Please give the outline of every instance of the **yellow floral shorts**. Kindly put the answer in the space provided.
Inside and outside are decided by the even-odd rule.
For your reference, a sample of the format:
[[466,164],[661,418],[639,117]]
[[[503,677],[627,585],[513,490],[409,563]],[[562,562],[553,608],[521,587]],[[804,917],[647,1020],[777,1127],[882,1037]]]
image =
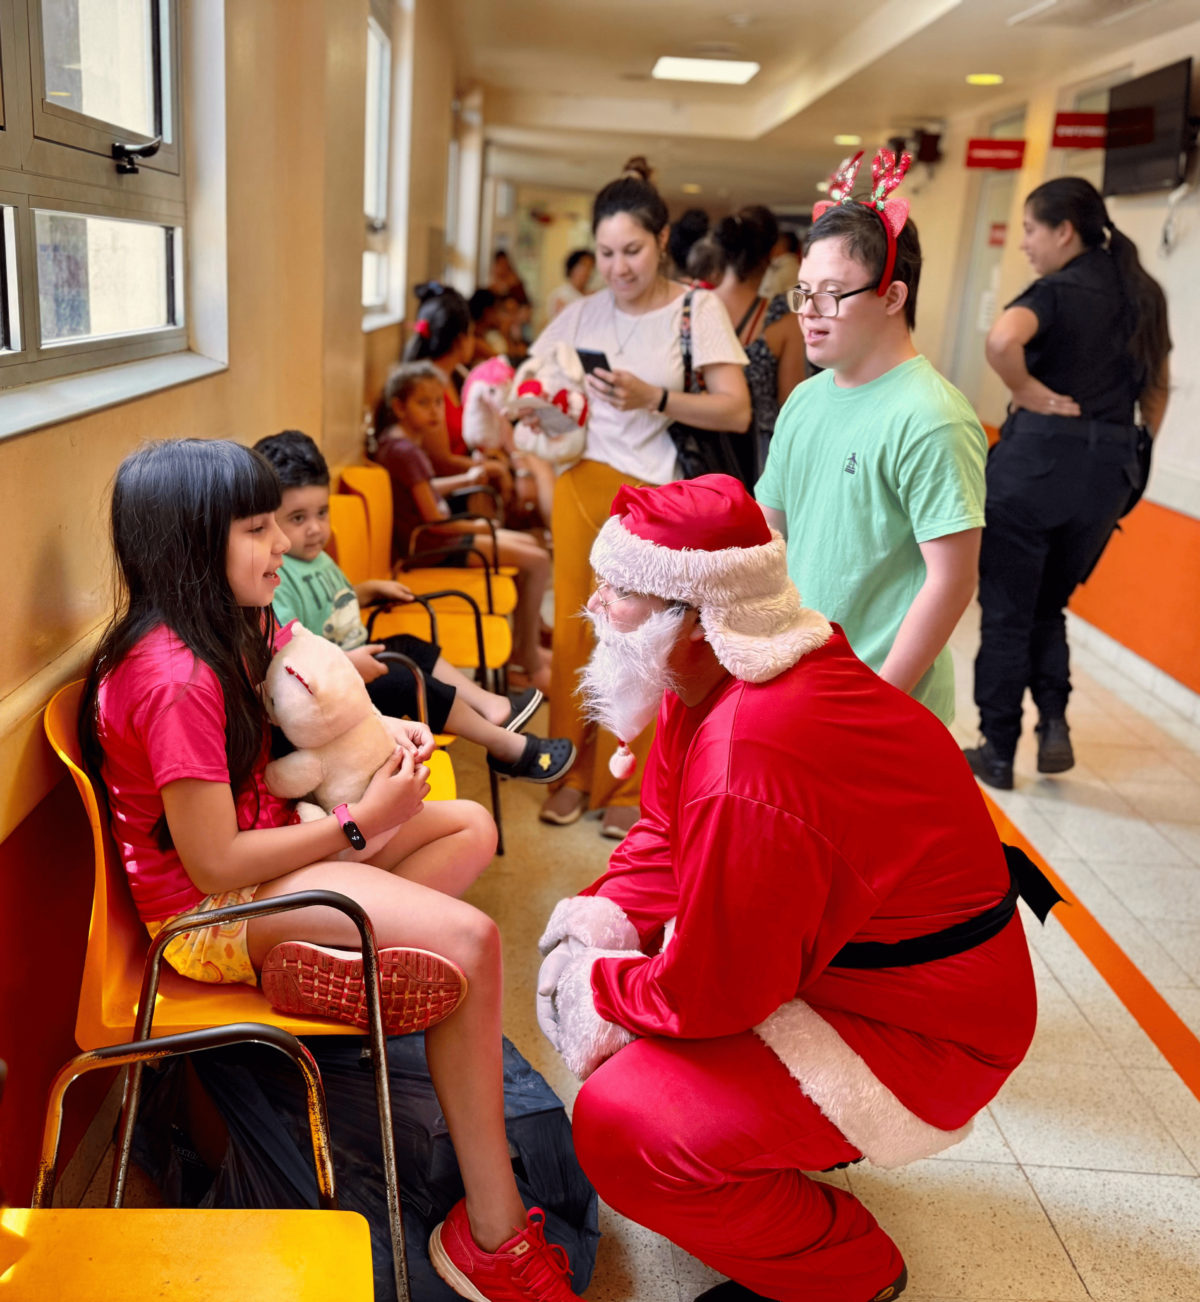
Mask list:
[[[173,969],[186,978],[208,983],[240,983],[258,985],[258,978],[249,958],[247,939],[247,920],[242,920],[194,928],[176,937],[166,946],[164,957]],[[253,900],[258,887],[251,886],[209,895],[188,909],[168,918],[147,921],[145,924],[152,940],[167,923],[185,914],[206,912]]]

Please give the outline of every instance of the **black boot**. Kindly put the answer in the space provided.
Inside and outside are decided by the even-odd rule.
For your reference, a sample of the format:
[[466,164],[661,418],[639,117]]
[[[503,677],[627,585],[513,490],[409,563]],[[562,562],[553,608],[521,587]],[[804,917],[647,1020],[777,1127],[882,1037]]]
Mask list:
[[[772,1301],[731,1280],[727,1280],[697,1296],[694,1302],[770,1302]],[[900,1274],[891,1284],[873,1295],[869,1302],[890,1302],[904,1293],[908,1280],[906,1267],[902,1266]]]
[[963,753],[974,774],[985,784],[1001,790],[1013,790],[1013,760],[1001,758],[990,741],[983,739],[980,745],[974,748],[964,748]]
[[1068,726],[1064,716],[1043,719],[1035,729],[1038,736],[1038,747],[1037,772],[1051,774],[1065,772],[1074,766],[1075,761]]

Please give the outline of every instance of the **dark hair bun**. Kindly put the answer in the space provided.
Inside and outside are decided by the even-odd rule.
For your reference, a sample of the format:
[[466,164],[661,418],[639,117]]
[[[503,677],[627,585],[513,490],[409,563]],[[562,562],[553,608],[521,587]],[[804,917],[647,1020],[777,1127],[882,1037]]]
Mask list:
[[622,169],[622,176],[635,175],[647,183],[652,183],[653,172],[645,156],[638,155],[630,158],[626,161]]
[[440,297],[447,293],[447,287],[438,281],[431,281],[418,284],[414,287],[413,293],[419,303]]

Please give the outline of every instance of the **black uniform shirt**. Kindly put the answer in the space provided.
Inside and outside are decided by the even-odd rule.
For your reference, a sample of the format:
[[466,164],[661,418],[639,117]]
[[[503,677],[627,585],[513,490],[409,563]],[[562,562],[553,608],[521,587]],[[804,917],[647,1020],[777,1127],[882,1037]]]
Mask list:
[[1096,248],[1080,255],[1058,271],[1041,278],[1007,306],[1031,309],[1038,319],[1038,331],[1025,347],[1025,361],[1030,374],[1054,391],[1071,397],[1080,405],[1083,417],[1129,425],[1133,423],[1135,402],[1143,386],[1128,348],[1134,319],[1109,252]]

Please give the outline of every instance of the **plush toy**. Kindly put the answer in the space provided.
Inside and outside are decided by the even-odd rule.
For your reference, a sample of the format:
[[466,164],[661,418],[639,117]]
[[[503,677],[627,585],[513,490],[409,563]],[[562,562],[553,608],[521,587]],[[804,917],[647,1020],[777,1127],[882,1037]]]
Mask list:
[[[511,413],[519,419],[514,431],[514,444],[518,450],[528,452],[547,460],[561,470],[579,460],[584,450],[588,409],[582,364],[575,350],[561,340],[546,355],[528,358],[515,373]],[[537,418],[542,430],[536,433],[525,421],[532,416]]]
[[462,391],[463,416],[462,423],[463,440],[469,448],[494,451],[509,443],[511,428],[506,413],[514,371],[507,357],[497,356],[476,366],[469,372]]
[[267,765],[263,776],[268,790],[277,797],[301,800],[296,809],[302,822],[325,816],[340,804],[359,800],[375,772],[393,754],[395,743],[370,699],[358,670],[338,646],[292,620],[276,637],[276,650],[264,679],[264,697],[268,714],[297,749]]

